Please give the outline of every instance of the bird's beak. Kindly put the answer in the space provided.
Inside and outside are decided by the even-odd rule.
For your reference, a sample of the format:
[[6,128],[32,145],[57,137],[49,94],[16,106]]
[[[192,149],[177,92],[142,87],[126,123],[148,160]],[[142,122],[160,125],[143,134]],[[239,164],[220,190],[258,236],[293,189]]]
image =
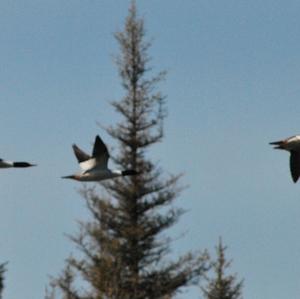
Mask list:
[[67,175],[69,176],[64,176],[60,178],[67,179],[76,179],[76,176],[74,175]]
[[274,146],[273,149],[284,149],[284,143],[281,141],[277,141],[273,142],[270,142],[269,144]]

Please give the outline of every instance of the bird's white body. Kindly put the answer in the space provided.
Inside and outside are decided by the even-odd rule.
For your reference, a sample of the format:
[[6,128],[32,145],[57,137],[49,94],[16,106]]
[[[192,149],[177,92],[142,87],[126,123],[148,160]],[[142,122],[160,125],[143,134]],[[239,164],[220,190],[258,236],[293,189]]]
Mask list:
[[96,169],[98,168],[78,173],[74,175],[74,179],[80,181],[100,181],[117,177],[122,176],[122,171],[118,170],[114,170],[106,169],[107,170],[101,169]]
[[79,163],[79,165],[82,170],[81,172],[71,175],[62,177],[67,178],[73,179],[79,181],[100,181],[117,177],[138,174],[133,170],[124,170],[126,171],[118,170],[112,170],[107,167],[109,157],[109,153],[106,146],[103,142],[99,136],[96,136],[92,156],[88,155],[74,144],[73,147],[74,153]]

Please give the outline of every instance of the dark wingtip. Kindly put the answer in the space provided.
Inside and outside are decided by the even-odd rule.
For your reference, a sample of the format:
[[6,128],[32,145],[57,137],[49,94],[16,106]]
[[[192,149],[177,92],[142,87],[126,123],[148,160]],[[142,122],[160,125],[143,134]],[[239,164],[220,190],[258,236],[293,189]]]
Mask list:
[[299,179],[299,175],[297,175],[297,176],[292,174],[292,179],[295,184],[298,180]]

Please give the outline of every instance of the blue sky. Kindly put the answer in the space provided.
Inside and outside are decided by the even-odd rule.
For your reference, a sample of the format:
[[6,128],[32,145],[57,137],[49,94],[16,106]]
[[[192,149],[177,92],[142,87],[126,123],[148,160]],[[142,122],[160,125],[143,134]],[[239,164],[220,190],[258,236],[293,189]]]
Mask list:
[[[149,153],[169,173],[185,172],[182,183],[190,186],[177,201],[177,205],[189,210],[169,233],[173,236],[186,235],[173,244],[173,255],[196,249],[209,249],[212,253],[220,235],[228,246],[227,256],[233,259],[232,271],[245,280],[244,299],[263,299],[299,298],[300,260],[300,184],[293,184],[289,173],[287,153],[273,151],[268,142],[300,133],[300,34],[300,1],[265,1],[138,0],[138,10],[145,18],[148,37],[154,39],[150,53],[154,70],[168,69],[167,80],[160,84],[160,90],[167,95],[169,115],[165,123],[166,138]],[[112,124],[118,119],[108,102],[121,98],[123,92],[112,60],[118,49],[112,33],[122,28],[130,1],[88,0],[51,1],[28,0],[24,1],[1,1],[0,6],[0,128],[1,135],[0,154],[2,158],[35,161],[40,167],[23,170],[3,170],[0,174],[0,260],[9,261],[4,298],[42,298],[50,275],[56,276],[63,267],[65,258],[71,253],[76,253],[75,247],[64,235],[77,232],[77,221],[89,217],[78,191],[80,184],[61,180],[59,176],[69,174],[78,168],[70,145],[75,142],[88,151],[96,134],[100,134],[109,145],[115,145],[97,123]],[[188,299],[201,298],[199,290],[195,288],[183,292],[177,298]]]

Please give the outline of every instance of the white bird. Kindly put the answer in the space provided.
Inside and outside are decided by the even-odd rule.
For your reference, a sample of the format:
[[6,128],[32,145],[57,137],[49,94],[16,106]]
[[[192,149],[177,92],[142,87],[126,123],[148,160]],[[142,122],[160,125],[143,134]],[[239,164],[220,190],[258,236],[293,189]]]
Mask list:
[[274,149],[279,149],[286,150],[290,152],[290,169],[293,181],[296,183],[300,176],[300,135],[296,135],[285,139],[283,140],[272,142],[269,144],[274,145]]
[[109,153],[106,146],[98,135],[97,135],[95,139],[92,156],[88,155],[77,146],[73,144],[74,153],[78,161],[79,165],[82,170],[80,173],[76,173],[72,175],[64,176],[61,178],[73,179],[79,181],[99,181],[113,178],[123,176],[135,175],[138,174],[136,170],[110,170],[107,166],[109,158]]
[[27,162],[16,162],[0,159],[0,168],[24,168],[29,167],[36,166],[35,164],[31,164]]

